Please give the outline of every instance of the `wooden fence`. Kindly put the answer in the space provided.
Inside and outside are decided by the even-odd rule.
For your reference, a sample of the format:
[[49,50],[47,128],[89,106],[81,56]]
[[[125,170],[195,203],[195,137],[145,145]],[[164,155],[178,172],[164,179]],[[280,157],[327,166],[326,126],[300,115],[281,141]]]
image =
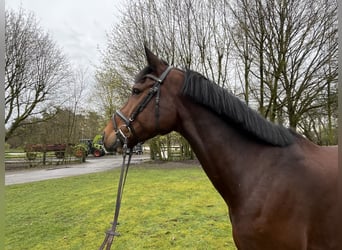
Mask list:
[[35,157],[32,157],[32,152],[27,153],[25,152],[5,152],[5,170],[28,168],[39,167],[45,167],[62,165],[74,163],[82,163],[82,158],[75,157],[74,155],[67,154],[63,154],[64,156],[63,158],[59,157],[63,152],[34,152]]

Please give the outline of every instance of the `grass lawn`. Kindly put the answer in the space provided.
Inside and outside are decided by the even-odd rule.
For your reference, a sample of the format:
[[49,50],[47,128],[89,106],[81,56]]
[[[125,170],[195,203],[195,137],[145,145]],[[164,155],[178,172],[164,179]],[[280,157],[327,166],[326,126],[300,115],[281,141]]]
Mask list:
[[[233,243],[226,205],[210,183],[202,169],[195,165],[176,163],[164,163],[160,164],[148,163],[141,165],[132,166],[129,171],[123,197],[118,229],[121,235],[114,240],[112,249],[227,249],[236,249]],[[74,249],[98,249],[104,239],[104,233],[110,226],[115,205],[116,192],[120,170],[113,171],[26,184],[6,186],[5,249],[23,250],[28,249]]]

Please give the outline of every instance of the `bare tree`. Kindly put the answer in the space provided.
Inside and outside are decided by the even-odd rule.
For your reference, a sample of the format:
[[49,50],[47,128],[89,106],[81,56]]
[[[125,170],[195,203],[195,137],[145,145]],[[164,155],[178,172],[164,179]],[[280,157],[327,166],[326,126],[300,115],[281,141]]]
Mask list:
[[77,119],[82,111],[84,111],[80,108],[86,105],[85,98],[85,93],[87,86],[87,69],[78,67],[74,69],[70,78],[70,83],[69,81],[66,97],[67,98],[65,106],[70,110],[68,119],[65,121],[67,126],[66,130],[68,135],[64,138],[67,142],[74,141],[75,136],[77,136]]
[[171,64],[193,69],[204,73],[206,76],[222,86],[228,87],[227,82],[229,71],[228,63],[229,61],[229,49],[231,45],[229,35],[228,4],[223,0],[198,1],[192,0],[160,1],[152,0],[140,0],[129,2],[122,14],[122,21],[117,25],[113,29],[109,36],[108,47],[106,55],[107,59],[106,63],[113,66],[122,76],[131,78],[140,69],[145,65],[145,61],[142,46],[145,43],[161,57]]
[[124,80],[114,69],[108,68],[98,68],[95,75],[96,80],[94,94],[92,97],[92,101],[97,104],[100,110],[103,111],[105,117],[107,118],[111,116],[119,107],[123,105],[123,103],[128,97],[131,92],[130,86],[127,81]]
[[[34,121],[27,122],[22,126],[18,128],[16,132],[7,142],[12,147],[22,146],[28,143],[40,144],[43,143],[51,144],[56,143],[71,143],[78,144],[80,139],[88,138],[92,139],[96,135],[101,133],[103,126],[100,125],[101,117],[97,112],[84,112],[81,114],[75,114],[70,108],[58,108],[52,111],[54,114],[45,114],[39,118],[35,117],[27,118]],[[70,135],[70,118],[75,117],[73,129],[71,136]],[[50,117],[53,116],[53,119],[46,119],[46,117]],[[53,133],[50,132],[53,127]]]
[[[310,0],[305,1],[285,0],[280,1],[260,0],[247,1],[243,0],[235,0],[231,6],[234,19],[234,25],[232,29],[232,33],[237,54],[242,63],[245,77],[240,79],[247,90],[255,93],[254,97],[258,100],[260,112],[271,120],[287,124],[295,129],[300,127],[307,113],[317,112],[328,103],[332,103],[321,95],[331,95],[337,80],[337,66],[334,62],[337,57],[337,0]],[[328,106],[331,118],[332,106]]]
[[65,58],[48,34],[41,29],[32,13],[27,14],[22,8],[17,13],[12,10],[6,11],[5,43],[5,124],[7,128],[5,138],[6,142],[12,136],[16,129],[23,125],[30,117],[40,115],[50,108],[56,106],[58,93],[57,92],[69,75],[68,72],[68,66]]
[[[162,58],[172,65],[180,65],[187,68],[195,68],[199,65],[194,46],[195,40],[195,36],[193,36],[193,28],[191,19],[194,18],[193,11],[195,1],[191,0],[183,1],[149,1],[139,0],[130,3],[127,10],[124,14],[124,21],[112,31],[108,56],[112,58],[111,62],[115,61],[117,56],[126,59],[117,63],[117,68],[119,72],[126,71],[129,80],[136,73],[146,65],[144,53],[142,46],[145,43]],[[170,159],[171,155],[170,150],[172,143],[183,145],[186,150],[181,157],[186,158],[193,158],[189,144],[178,135],[172,133],[168,136],[158,136],[148,141],[151,151],[151,159]],[[127,33],[130,38],[134,40],[127,43]],[[164,154],[162,148],[166,149],[168,153]]]
[[110,33],[104,64],[113,70],[127,82],[145,65],[145,61],[142,46],[145,43],[162,58],[174,65],[184,66],[202,72],[220,86],[232,89],[235,81],[228,79],[238,79],[241,83],[246,103],[259,109],[260,113],[270,120],[298,129],[310,131],[306,125],[315,126],[314,119],[308,122],[308,115],[316,111],[326,115],[329,129],[334,132],[336,107],[335,100],[337,77],[337,66],[335,62],[337,57],[337,0],[307,0],[303,1],[289,0],[272,1],[268,0],[210,0],[206,1],[184,0],[166,1],[146,0],[128,1],[122,13],[122,20]]
[[[114,27],[109,37],[108,44],[108,48],[105,55],[104,64],[108,74],[115,71],[126,82],[130,82],[134,75],[145,66],[145,59],[142,47],[145,43],[162,58],[170,64],[196,70],[201,72],[221,86],[228,87],[229,63],[229,51],[230,45],[228,23],[228,4],[223,0],[198,1],[194,0],[157,1],[155,0],[139,0],[128,2],[126,8],[122,13],[122,19],[120,23]],[[178,139],[179,143],[185,148],[189,148],[185,140]],[[117,100],[113,95],[106,101],[110,104],[112,100]],[[161,145],[152,141],[150,145]],[[192,153],[187,153],[188,157],[193,157]],[[165,145],[170,145],[172,141],[168,141]],[[105,93],[111,93],[108,88]],[[114,91],[118,91],[116,84]],[[170,136],[165,139],[171,140]]]

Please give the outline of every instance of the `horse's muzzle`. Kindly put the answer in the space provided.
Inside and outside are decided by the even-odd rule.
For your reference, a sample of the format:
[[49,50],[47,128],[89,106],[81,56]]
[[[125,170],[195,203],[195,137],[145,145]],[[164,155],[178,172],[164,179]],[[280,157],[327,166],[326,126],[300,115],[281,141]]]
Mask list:
[[104,133],[103,140],[103,144],[105,148],[108,152],[120,152],[123,146],[123,145],[120,139],[115,135],[114,134],[113,138],[106,137]]

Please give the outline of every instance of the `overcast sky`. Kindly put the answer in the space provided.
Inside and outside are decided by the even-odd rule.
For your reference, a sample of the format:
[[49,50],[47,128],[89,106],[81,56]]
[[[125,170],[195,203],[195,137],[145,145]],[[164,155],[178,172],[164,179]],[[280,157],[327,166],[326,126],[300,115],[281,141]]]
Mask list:
[[118,20],[120,4],[118,0],[6,0],[5,4],[5,8],[10,8],[15,10],[19,9],[21,4],[23,9],[34,12],[42,28],[51,34],[54,40],[67,56],[72,64],[76,66],[86,67],[93,72],[93,66],[99,64],[100,58],[99,47],[103,50],[106,46],[106,32],[109,32],[111,28]]

